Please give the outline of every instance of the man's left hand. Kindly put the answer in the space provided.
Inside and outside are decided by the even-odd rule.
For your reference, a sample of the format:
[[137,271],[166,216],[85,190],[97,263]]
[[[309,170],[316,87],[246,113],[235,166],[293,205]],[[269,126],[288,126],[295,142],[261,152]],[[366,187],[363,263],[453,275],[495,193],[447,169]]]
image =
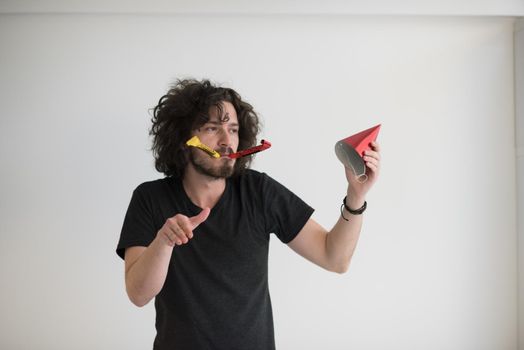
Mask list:
[[374,141],[370,144],[372,150],[366,150],[363,157],[366,167],[367,180],[361,184],[351,169],[345,168],[346,177],[348,181],[347,202],[346,202],[349,207],[353,209],[357,209],[363,205],[366,195],[369,190],[377,180],[380,170],[380,145]]

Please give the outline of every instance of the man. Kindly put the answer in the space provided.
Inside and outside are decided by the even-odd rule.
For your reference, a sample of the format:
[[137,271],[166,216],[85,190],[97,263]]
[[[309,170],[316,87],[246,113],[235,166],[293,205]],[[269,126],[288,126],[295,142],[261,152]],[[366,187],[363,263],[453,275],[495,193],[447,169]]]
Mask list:
[[258,118],[252,107],[231,89],[213,86],[209,81],[184,80],[178,82],[155,106],[152,130],[156,169],[167,176],[162,179],[142,183],[134,191],[125,217],[117,252],[125,261],[125,279],[128,296],[135,305],[143,306],[155,297],[157,335],[154,342],[154,350],[167,349],[275,349],[273,321],[267,274],[269,239],[272,232],[298,254],[329,271],[343,273],[347,270],[360,233],[366,194],[379,175],[379,147],[375,142],[364,157],[369,173],[367,183],[359,183],[352,172],[346,168],[348,184],[347,195],[340,219],[329,232],[309,217],[314,210],[289,190],[265,174],[249,169],[250,157],[231,159],[227,157],[214,158],[199,149],[186,147],[185,142],[195,134],[205,144],[224,156],[254,146],[259,129]]

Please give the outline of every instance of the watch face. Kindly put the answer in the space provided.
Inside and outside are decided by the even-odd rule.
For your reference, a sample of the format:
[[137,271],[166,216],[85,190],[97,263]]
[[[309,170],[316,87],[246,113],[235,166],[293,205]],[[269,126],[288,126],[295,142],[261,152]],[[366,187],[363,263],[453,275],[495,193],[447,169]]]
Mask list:
[[338,141],[335,145],[335,152],[337,157],[342,164],[347,168],[351,169],[357,178],[360,183],[367,181],[366,168],[364,161],[354,148],[342,141]]

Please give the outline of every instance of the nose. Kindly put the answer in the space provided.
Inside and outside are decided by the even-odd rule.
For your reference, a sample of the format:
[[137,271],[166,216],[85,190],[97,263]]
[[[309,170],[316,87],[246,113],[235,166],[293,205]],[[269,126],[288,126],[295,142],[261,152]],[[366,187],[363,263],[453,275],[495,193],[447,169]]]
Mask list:
[[231,147],[231,137],[226,128],[221,128],[220,136],[218,142],[219,140],[219,146],[224,147]]

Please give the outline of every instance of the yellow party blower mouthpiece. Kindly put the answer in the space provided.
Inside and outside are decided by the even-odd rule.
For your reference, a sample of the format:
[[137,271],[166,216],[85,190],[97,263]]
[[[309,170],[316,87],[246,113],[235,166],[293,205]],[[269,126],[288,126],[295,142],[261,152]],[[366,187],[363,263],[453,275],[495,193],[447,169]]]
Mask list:
[[189,146],[198,148],[204,151],[214,158],[220,158],[220,154],[216,151],[207,146],[208,145],[203,144],[197,136],[194,136],[186,142],[186,145]]

